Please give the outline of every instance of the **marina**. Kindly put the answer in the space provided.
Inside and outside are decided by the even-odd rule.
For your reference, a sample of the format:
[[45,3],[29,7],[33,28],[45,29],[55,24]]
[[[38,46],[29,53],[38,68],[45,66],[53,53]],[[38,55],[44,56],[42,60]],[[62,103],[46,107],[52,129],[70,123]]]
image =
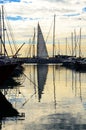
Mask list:
[[[53,4],[57,3],[54,0],[51,5],[49,0],[45,5],[42,5],[44,16],[40,13],[41,11],[40,5],[41,1],[39,0],[39,5],[33,6],[35,7],[37,6],[38,10],[29,8],[33,5],[34,1],[22,1],[20,0],[16,2],[9,0],[5,3],[1,2],[0,15],[0,130],[86,130],[86,53],[85,48],[86,38],[85,33],[86,31],[85,26],[85,22],[82,26],[81,19],[84,19],[86,11],[86,7],[83,8],[79,14],[66,14],[71,11],[64,8],[60,8]],[[47,8],[46,5],[50,4],[52,8],[52,5],[56,6],[55,10],[53,11],[54,15],[52,14],[48,16],[50,9],[48,12],[44,13]],[[19,14],[15,15],[12,9],[6,7],[10,6],[16,7],[16,12]],[[14,26],[14,30],[12,31],[10,24],[6,21],[7,19],[12,22]],[[61,15],[55,13],[61,10],[66,13]],[[63,3],[64,7],[66,2],[61,1],[57,1],[58,5]],[[14,39],[13,32],[15,32],[16,36],[16,43]],[[77,22],[72,21],[71,17],[75,18]],[[7,16],[6,11],[4,5],[10,15]],[[18,3],[21,3],[21,7],[17,6]],[[41,18],[38,17],[37,13],[41,15]],[[71,32],[69,36],[70,29],[74,29]],[[19,12],[18,7],[23,11]],[[27,8],[23,10],[25,4]],[[82,32],[83,25],[85,31]],[[23,13],[28,9],[28,12]],[[65,33],[61,36],[63,31]],[[22,16],[18,16],[22,13]],[[82,13],[84,15],[80,17]],[[60,24],[63,27],[59,27]]]

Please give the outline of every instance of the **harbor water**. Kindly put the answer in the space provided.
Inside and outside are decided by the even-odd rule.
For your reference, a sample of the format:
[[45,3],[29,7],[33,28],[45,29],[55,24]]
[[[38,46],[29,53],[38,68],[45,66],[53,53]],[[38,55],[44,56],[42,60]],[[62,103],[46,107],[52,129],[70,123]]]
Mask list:
[[3,117],[0,121],[0,130],[86,130],[86,73],[84,72],[73,71],[73,70],[65,68],[60,65],[39,65],[25,64],[23,65],[24,69],[22,73],[18,75],[13,77],[13,80],[17,83],[15,83],[11,81],[11,84],[0,89],[2,93],[6,98],[12,105],[20,114],[20,116],[7,117]]

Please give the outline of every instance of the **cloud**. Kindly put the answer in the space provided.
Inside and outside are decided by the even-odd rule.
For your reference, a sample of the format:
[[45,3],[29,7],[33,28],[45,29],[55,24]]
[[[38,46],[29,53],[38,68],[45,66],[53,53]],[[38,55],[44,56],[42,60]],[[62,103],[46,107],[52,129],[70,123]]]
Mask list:
[[20,1],[27,4],[29,3],[32,3],[32,1],[22,0]]
[[64,0],[48,0],[46,1],[53,2],[57,2],[64,3],[66,1]]
[[[56,14],[56,20],[58,28],[58,32],[61,32],[70,28],[80,25],[80,26],[83,25],[79,23],[82,21],[83,23],[83,21],[85,22],[84,18],[85,18],[86,7],[84,7],[85,3],[85,0],[79,0],[79,3],[78,0],[74,0],[70,1],[66,0],[4,0],[4,6],[7,13],[7,17],[6,17],[11,23],[11,25],[15,27],[15,34],[16,36],[17,34],[16,39],[18,35],[18,39],[19,38],[22,37],[22,39],[27,35],[29,35],[29,32],[32,36],[31,32],[33,32],[33,30],[31,30],[35,27],[33,26],[37,26],[38,20],[44,28],[45,26],[46,28],[45,32],[46,31],[47,33],[47,28],[48,30],[53,20],[54,14]],[[0,3],[2,3],[1,0]],[[83,15],[83,19],[82,17]],[[18,34],[17,33],[18,31]]]

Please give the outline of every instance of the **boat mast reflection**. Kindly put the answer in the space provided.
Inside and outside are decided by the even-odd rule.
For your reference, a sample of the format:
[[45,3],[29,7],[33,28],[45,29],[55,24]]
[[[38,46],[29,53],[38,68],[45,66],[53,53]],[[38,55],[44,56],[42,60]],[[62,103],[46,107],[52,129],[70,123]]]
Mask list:
[[56,109],[56,90],[55,77],[55,65],[53,65],[53,81],[54,93],[54,101],[55,111]]
[[36,87],[36,77],[35,79],[36,75],[36,65],[34,65],[33,68],[33,77],[34,85],[33,83],[34,87],[35,95],[36,97],[36,90],[37,92]]

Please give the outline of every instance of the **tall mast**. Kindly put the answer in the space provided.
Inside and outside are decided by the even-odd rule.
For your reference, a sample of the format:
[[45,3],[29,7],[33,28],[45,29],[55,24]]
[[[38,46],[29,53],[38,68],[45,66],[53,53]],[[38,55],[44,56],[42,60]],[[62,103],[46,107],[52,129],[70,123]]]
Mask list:
[[2,7],[2,17],[3,29],[3,38],[4,50],[4,56],[5,54],[5,28],[4,24],[5,26],[4,21],[4,13],[3,4]]
[[71,33],[71,37],[72,45],[72,57],[73,55],[73,33]]
[[2,37],[2,24],[1,21],[2,23],[1,19],[2,21],[1,11],[0,9],[0,54],[2,54],[2,45],[1,41]]
[[56,15],[54,15],[54,20],[53,33],[53,58],[55,55],[55,19]]
[[75,47],[75,58],[76,56],[76,46],[77,48],[76,39],[76,30],[74,30],[74,35]]
[[67,54],[67,37],[66,39],[66,56]]
[[34,31],[33,42],[33,57],[35,57],[35,29],[34,27]]
[[79,57],[81,57],[81,27],[80,29],[80,36],[79,47]]

